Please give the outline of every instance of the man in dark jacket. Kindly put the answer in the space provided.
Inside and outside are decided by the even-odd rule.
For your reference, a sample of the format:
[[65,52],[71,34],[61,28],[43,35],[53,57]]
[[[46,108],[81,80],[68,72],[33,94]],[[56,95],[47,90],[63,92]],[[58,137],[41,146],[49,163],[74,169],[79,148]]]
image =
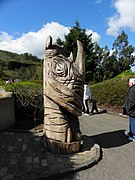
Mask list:
[[125,132],[125,135],[129,137],[127,138],[132,141],[135,141],[135,78],[130,78],[128,84],[129,82],[129,88],[128,93],[126,97],[124,108],[124,109],[123,113],[128,115],[129,117],[129,132]]

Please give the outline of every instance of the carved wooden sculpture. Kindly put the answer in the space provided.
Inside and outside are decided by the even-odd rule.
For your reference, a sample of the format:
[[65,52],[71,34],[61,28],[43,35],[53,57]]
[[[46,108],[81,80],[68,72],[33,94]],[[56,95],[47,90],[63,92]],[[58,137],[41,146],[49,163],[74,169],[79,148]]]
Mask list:
[[44,132],[46,145],[48,150],[54,153],[63,154],[67,154],[74,153],[80,151],[81,146],[82,142],[82,137],[79,125],[78,116],[80,116],[82,112],[83,87],[84,81],[84,62],[83,47],[80,41],[77,41],[78,50],[76,59],[74,62],[72,54],[68,57],[66,52],[60,47],[52,44],[52,38],[49,36],[47,40],[45,49],[44,68],[44,105],[45,109],[44,126]]

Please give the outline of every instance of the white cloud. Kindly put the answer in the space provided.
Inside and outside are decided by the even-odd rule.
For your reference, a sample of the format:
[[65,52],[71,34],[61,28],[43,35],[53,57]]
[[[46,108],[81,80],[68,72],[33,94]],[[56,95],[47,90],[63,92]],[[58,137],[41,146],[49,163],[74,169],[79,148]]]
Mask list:
[[87,28],[86,33],[88,35],[92,34],[92,42],[94,43],[95,42],[99,43],[101,39],[100,35],[98,33],[91,30],[88,30]]
[[65,27],[55,22],[50,22],[52,23],[48,23],[42,27],[39,31],[35,32],[29,32],[25,34],[22,34],[19,38],[15,39],[11,36],[9,35],[5,32],[0,32],[0,49],[3,50],[8,50],[6,51],[14,52],[20,54],[27,52],[37,56],[41,58],[43,58],[44,51],[44,47],[46,39],[50,34],[55,42],[58,36],[59,37],[62,39],[64,39],[64,34],[70,33],[69,32],[69,28],[67,27]]
[[108,19],[108,27],[107,31],[106,31],[108,35],[110,35],[117,36],[120,30],[124,28],[128,28],[132,31],[135,31],[135,11],[134,13],[135,9],[135,0],[115,0],[114,3],[114,7],[116,10],[116,14],[113,14],[115,15],[109,18]]
[[1,41],[6,42],[10,42],[12,40],[12,36],[8,35],[8,33],[4,32],[0,32],[0,42],[3,42]]
[[[44,52],[44,48],[46,39],[49,35],[52,36],[53,40],[54,43],[59,36],[63,41],[64,39],[64,35],[68,34],[69,32],[69,27],[65,27],[56,22],[50,22],[52,23],[48,23],[42,27],[39,31],[35,32],[29,32],[25,34],[23,34],[19,37],[15,39],[14,37],[5,32],[0,32],[0,49],[3,50],[4,50],[21,54],[26,52],[35,55],[40,58],[43,58]],[[88,30],[88,32],[93,34],[93,41],[99,41],[100,37],[97,33],[90,30]]]

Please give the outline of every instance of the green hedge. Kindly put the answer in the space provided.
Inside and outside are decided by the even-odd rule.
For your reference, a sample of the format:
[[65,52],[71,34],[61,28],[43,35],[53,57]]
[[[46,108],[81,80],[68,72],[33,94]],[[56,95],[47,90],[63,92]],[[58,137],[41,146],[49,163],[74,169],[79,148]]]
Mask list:
[[39,82],[15,82],[11,84],[7,85],[4,85],[5,90],[7,91],[11,91],[15,94],[16,100],[16,112],[17,120],[22,119],[36,120],[43,121],[43,88],[42,83],[38,81]]
[[125,99],[126,95],[128,91],[129,86],[128,85],[128,79],[131,77],[135,77],[135,74],[130,71],[126,71],[114,78],[109,80],[104,81],[100,83],[93,85],[90,86],[93,97],[94,95],[97,99],[99,104],[110,106],[120,107],[124,107],[123,106]]

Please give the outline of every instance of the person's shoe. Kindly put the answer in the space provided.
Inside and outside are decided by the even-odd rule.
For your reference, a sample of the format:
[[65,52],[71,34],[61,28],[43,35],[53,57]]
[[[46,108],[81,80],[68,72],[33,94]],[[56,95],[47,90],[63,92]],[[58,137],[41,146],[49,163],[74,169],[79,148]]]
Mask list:
[[124,133],[126,137],[130,137],[130,132],[125,131]]
[[84,115],[89,116],[89,114],[88,113],[84,113]]
[[135,137],[129,137],[128,139],[133,142],[135,142]]

